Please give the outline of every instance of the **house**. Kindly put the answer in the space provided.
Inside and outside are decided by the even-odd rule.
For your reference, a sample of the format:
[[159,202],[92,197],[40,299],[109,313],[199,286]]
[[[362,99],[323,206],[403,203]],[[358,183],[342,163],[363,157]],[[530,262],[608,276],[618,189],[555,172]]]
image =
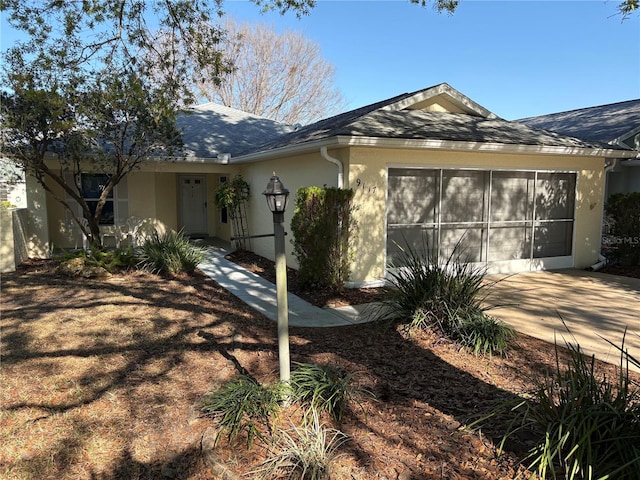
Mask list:
[[[153,229],[161,232],[167,229],[182,230],[194,237],[218,236],[227,240],[231,234],[229,220],[222,218],[213,201],[213,192],[220,182],[224,182],[238,170],[229,164],[229,158],[251,149],[259,144],[292,131],[289,126],[230,108],[212,103],[208,103],[188,110],[178,117],[177,123],[183,134],[184,151],[180,158],[155,157],[144,163],[129,174],[116,186],[103,211],[100,231],[108,233],[104,240],[107,245],[115,241],[114,226],[125,224],[130,217],[145,220],[147,232]],[[68,248],[77,248],[83,245],[83,235],[68,211],[58,202],[51,198],[46,198],[46,220],[50,242],[57,247]],[[82,174],[82,183],[87,201],[98,197],[105,175],[98,172]],[[81,212],[76,203],[76,214],[81,217]],[[74,203],[70,198],[66,197],[67,202]]]
[[640,99],[636,99],[622,102],[526,118],[517,121],[531,127],[549,130],[562,134],[598,142],[627,147],[638,151],[638,157],[634,159],[626,158],[613,158],[606,178],[605,198],[612,194],[635,192],[640,191]]
[[[247,204],[247,224],[252,235],[273,232],[272,217],[261,194],[275,170],[294,198],[296,190],[304,185],[337,186],[356,190],[358,232],[350,286],[380,284],[403,242],[416,244],[425,238],[445,256],[461,241],[471,261],[487,265],[492,272],[513,272],[552,268],[587,267],[598,260],[606,158],[632,159],[636,153],[625,147],[575,138],[503,120],[445,83],[369,105],[296,129],[208,103],[181,119],[188,155],[183,159],[152,158],[119,185],[112,200],[114,224],[132,216],[150,219],[157,228],[184,229],[188,234],[214,236],[228,241],[233,233],[213,205],[213,191],[219,183],[239,172],[250,185],[251,194]],[[47,224],[48,240],[59,246],[74,247],[81,239],[60,205],[42,195],[39,200],[47,206],[36,223]],[[252,251],[273,259],[273,240],[265,237],[252,242]],[[294,209],[290,206],[285,215],[285,226],[290,223]],[[287,242],[289,264],[294,264],[291,245]]]

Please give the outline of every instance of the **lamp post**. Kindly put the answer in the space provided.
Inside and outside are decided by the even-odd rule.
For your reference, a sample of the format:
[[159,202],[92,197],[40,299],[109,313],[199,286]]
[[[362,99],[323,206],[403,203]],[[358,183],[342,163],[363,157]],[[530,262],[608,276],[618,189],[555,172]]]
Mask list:
[[283,225],[289,190],[285,188],[279,178],[274,172],[264,192],[267,204],[273,215],[275,244],[276,289],[277,303],[277,324],[279,355],[280,377],[281,382],[288,383],[290,379],[290,370],[288,324],[287,283],[285,248],[284,238],[285,234]]

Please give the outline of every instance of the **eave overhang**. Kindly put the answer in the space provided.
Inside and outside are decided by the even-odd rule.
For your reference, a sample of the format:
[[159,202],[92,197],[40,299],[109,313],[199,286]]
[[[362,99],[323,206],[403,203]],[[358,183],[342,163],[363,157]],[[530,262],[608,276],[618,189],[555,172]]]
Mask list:
[[318,151],[322,147],[359,147],[420,150],[440,150],[466,152],[479,152],[509,154],[547,155],[580,156],[627,159],[637,158],[638,152],[631,150],[625,150],[601,148],[587,148],[571,146],[533,145],[506,144],[500,143],[422,139],[412,139],[369,137],[337,136],[328,138],[291,145],[253,153],[232,158],[230,164],[252,163],[290,156],[310,153]]

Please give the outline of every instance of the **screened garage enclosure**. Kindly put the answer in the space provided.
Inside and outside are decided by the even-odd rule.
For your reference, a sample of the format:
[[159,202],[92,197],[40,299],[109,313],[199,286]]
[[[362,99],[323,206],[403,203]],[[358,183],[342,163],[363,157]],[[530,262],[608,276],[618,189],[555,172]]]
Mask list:
[[511,272],[528,270],[571,267],[573,263],[573,232],[574,228],[576,172],[480,170],[417,168],[388,168],[387,233],[387,264],[391,267],[401,267],[399,251],[407,246],[420,251],[426,247],[438,254],[441,260],[446,260],[458,244],[458,249],[469,262],[487,265],[490,272]]

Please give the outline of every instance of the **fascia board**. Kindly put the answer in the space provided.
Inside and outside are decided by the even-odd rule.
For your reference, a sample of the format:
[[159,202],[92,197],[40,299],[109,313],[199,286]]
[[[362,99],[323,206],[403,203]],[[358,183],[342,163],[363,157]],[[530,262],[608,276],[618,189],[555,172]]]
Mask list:
[[143,162],[152,162],[159,163],[163,162],[170,163],[195,163],[200,164],[204,163],[217,164],[225,165],[230,163],[229,161],[225,161],[216,157],[206,157],[184,156],[151,156]]
[[[184,156],[150,156],[141,160],[141,163],[191,163],[202,164],[206,163],[215,164],[229,164],[229,162],[220,159],[216,157],[206,157]],[[45,152],[45,161],[51,161],[60,160],[60,156],[52,152]],[[91,155],[86,155],[81,159],[88,161],[95,157]]]
[[448,84],[444,83],[418,93],[412,96],[381,108],[381,110],[402,110],[412,105],[442,94],[445,94],[454,104],[458,104],[461,108],[469,110],[483,117],[492,119],[499,117],[456,90]]
[[337,139],[340,137],[330,137],[330,138],[291,145],[270,150],[262,151],[231,158],[230,165],[251,163],[269,160],[286,156],[299,155],[317,151],[324,146],[329,146],[338,144]]
[[430,150],[465,151],[514,154],[582,156],[612,158],[636,158],[638,152],[632,150],[596,149],[574,147],[525,145],[477,142],[433,140],[399,139],[390,138],[368,137],[337,136],[331,138],[298,144],[236,157],[231,159],[231,164],[239,164],[259,162],[287,156],[298,155],[317,151],[323,146],[334,146],[413,149]]
[[619,150],[598,148],[594,149],[588,148],[555,146],[535,145],[504,144],[500,143],[435,140],[393,139],[371,137],[338,137],[338,144],[348,146],[365,146],[370,147],[393,148],[462,151],[519,154],[548,155],[573,155],[612,158],[636,158],[637,152],[632,150]]
[[610,142],[609,143],[613,145],[618,145],[624,147],[629,148],[628,145],[624,144],[624,141],[639,134],[640,134],[640,126],[622,135]]

